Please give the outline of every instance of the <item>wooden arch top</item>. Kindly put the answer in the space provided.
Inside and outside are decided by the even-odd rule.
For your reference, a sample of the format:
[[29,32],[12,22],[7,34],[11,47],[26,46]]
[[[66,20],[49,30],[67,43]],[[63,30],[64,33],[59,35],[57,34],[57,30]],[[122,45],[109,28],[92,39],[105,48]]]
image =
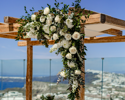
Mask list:
[[[86,20],[85,26],[84,31],[85,29],[85,36],[88,38],[85,38],[84,42],[87,43],[99,43],[116,42],[125,42],[125,36],[122,35],[122,30],[125,30],[125,20],[123,20],[116,18],[103,14],[95,12],[93,12],[90,16],[88,20]],[[7,16],[5,17],[4,18],[4,23],[0,23],[0,38],[2,38],[15,39],[15,38],[18,33],[18,28],[20,25],[15,21],[19,18],[16,18]],[[30,44],[34,46],[38,45],[42,45],[42,42],[40,42],[36,40],[37,41],[30,41]],[[19,40],[18,45],[19,46],[25,46],[27,45],[27,41],[22,41],[20,42]],[[114,36],[102,37],[95,37],[103,34],[107,34],[112,35]],[[52,40],[48,40],[50,45],[54,44],[54,41]],[[27,39],[21,39],[20,37],[20,40],[29,40]],[[85,17],[83,16],[80,18],[85,19]],[[88,11],[87,9],[86,11]],[[83,13],[84,15],[84,12]]]

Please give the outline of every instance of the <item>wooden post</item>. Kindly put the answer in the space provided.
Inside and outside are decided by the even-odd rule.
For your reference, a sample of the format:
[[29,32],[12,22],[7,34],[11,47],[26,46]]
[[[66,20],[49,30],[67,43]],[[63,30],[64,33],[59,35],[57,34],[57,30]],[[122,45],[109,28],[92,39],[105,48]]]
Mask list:
[[26,100],[32,100],[32,70],[33,56],[33,46],[29,45],[30,40],[31,39],[27,40],[27,69],[26,82]]
[[[82,73],[81,76],[83,77],[84,83],[84,89],[82,84],[81,86],[80,84],[80,88],[79,93],[80,99],[75,99],[78,100],[85,100],[85,73]],[[85,72],[85,61],[83,61],[83,65],[81,69],[81,71]],[[85,34],[84,29],[84,25],[82,23],[81,28],[81,33]],[[84,48],[84,39],[81,39],[82,42],[82,46],[81,44],[80,50]],[[85,56],[81,57],[82,58]]]

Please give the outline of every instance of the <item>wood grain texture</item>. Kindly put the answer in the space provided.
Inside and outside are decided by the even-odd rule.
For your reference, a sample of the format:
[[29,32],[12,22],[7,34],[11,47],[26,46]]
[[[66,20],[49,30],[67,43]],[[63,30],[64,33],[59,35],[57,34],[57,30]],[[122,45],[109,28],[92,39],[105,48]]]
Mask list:
[[[11,31],[9,32],[0,32],[0,38],[5,38],[12,39],[16,39],[18,33],[16,32],[18,31]],[[20,40],[26,40],[28,39],[24,39],[20,38]]]
[[105,18],[106,16],[105,20],[106,19],[105,23],[111,24],[117,26],[118,27],[125,28],[125,20],[123,20],[116,18],[106,15]]
[[106,33],[111,35],[122,36],[122,31],[121,30],[113,29],[107,29],[109,30],[105,30],[100,33]]
[[32,100],[32,73],[33,69],[32,65],[33,61],[33,46],[30,46],[29,44],[30,40],[31,39],[27,40],[27,69],[26,82],[26,100]]
[[84,41],[86,44],[91,43],[107,43],[120,42],[125,42],[125,39],[104,39],[100,40],[102,39],[99,39],[95,40],[84,40]]
[[[40,41],[31,41],[30,40],[29,45],[34,46],[39,46],[44,44],[42,42],[44,41],[38,42]],[[18,44],[18,46],[27,46],[27,41],[19,41]],[[55,41],[53,40],[48,40],[49,45],[51,45],[55,44]]]
[[[113,42],[125,42],[125,36],[111,36],[109,37],[94,37],[86,38],[84,39],[84,43],[107,43],[110,42],[108,43]],[[41,42],[37,41],[30,41],[29,45],[30,44],[32,46],[38,46],[43,45],[42,42],[41,40]],[[27,41],[19,41],[18,44],[18,46],[27,46]],[[56,44],[55,43],[55,41],[53,40],[48,40],[49,44],[50,45]]]
[[20,26],[20,24],[16,23],[8,23],[10,24],[6,24],[0,25],[0,32],[5,32],[14,31],[18,31],[18,29]]
[[[110,36],[108,37],[93,37],[94,40],[106,40],[111,39],[109,40],[121,39],[125,39],[125,36]],[[91,36],[90,38],[85,38],[85,42],[87,40],[91,40]]]
[[82,18],[80,19],[85,20],[87,21],[84,23],[81,22],[81,24],[94,24],[101,23],[101,14],[94,14],[90,15],[89,19],[86,19],[85,16],[80,17]]
[[0,32],[0,34],[6,35],[17,36],[18,32],[16,31],[10,31],[8,32]]
[[16,20],[20,19],[18,18],[7,16],[5,16],[4,19],[4,23],[17,23]]

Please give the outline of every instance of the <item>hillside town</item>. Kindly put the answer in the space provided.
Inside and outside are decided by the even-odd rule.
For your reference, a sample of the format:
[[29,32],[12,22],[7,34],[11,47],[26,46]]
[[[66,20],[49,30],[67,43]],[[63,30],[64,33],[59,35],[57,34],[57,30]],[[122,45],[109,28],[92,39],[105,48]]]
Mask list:
[[[103,74],[103,88],[102,85],[102,73],[101,71],[93,70],[88,70],[90,69],[86,70],[86,73],[91,73],[95,74],[95,73],[98,75],[94,76],[98,78],[98,80],[93,81],[92,84],[86,84],[85,88],[86,88],[85,93],[86,97],[85,95],[85,100],[100,100],[102,98],[104,100],[125,100],[125,76],[124,74],[120,74],[105,72]],[[68,93],[66,94],[60,92],[58,93],[54,93],[52,94],[51,92],[51,95],[55,95],[55,100],[69,100],[67,99],[66,99],[68,95]],[[40,98],[43,94],[38,94],[35,98],[34,96],[34,100],[37,99],[39,100]],[[60,89],[62,89],[58,87],[58,92],[59,90]],[[49,93],[44,94],[47,95],[49,95]],[[51,85],[54,86],[54,84]]]
[[[86,77],[86,82],[87,80],[90,80],[88,83],[86,83],[86,85],[85,85],[85,100],[101,100],[102,97],[102,100],[125,100],[125,75],[124,74],[116,74],[116,73],[105,72],[103,73],[103,86],[102,86],[102,72],[97,70],[90,70],[90,69],[86,70],[86,75],[89,76],[89,77]],[[56,83],[42,82],[41,81],[33,81],[33,100],[43,100],[41,98],[43,94],[44,96],[48,96],[48,95],[55,96],[55,99],[54,100],[69,100],[67,99],[69,92],[65,90],[67,89],[68,86],[68,84],[62,84],[61,82],[60,84],[57,85]],[[8,92],[8,94],[7,93],[4,93],[2,94],[2,92],[0,92],[0,98],[3,98],[1,100],[8,100],[6,98],[11,97],[11,98],[15,98],[14,100],[16,100],[16,95],[18,96],[16,91],[16,89],[14,91],[11,90],[11,91]],[[25,93],[22,93],[22,94],[20,93],[21,91],[19,91],[17,90],[19,93],[17,93],[22,95],[19,95],[20,96],[20,100],[25,100]],[[24,87],[22,88],[22,91],[25,91],[26,85],[24,85]],[[92,77],[94,80],[92,81],[90,80],[91,78],[90,77]],[[10,94],[13,94],[12,96]],[[9,94],[10,96],[7,95]],[[14,94],[15,92],[16,94]]]

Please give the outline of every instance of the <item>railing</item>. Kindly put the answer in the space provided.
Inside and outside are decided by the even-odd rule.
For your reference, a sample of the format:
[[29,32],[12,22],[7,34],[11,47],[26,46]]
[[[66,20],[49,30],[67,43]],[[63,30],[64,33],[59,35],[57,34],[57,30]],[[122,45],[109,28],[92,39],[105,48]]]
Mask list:
[[[125,100],[125,59],[124,57],[122,58],[103,58],[105,59],[99,58],[88,58],[85,62],[85,67],[86,73],[85,77],[86,83],[85,100],[115,100],[113,99]],[[58,76],[57,75],[59,71],[63,68],[63,65],[61,59],[34,59],[33,62],[33,88],[32,86],[33,91],[32,96],[33,96],[33,100],[35,100],[41,97],[42,95],[53,94],[55,95],[55,100],[66,100],[66,98],[69,92],[66,90],[68,86],[68,81],[63,81],[63,80],[57,85]],[[1,98],[8,98],[12,97],[15,98],[14,100],[18,97],[20,97],[21,100],[25,100],[25,88],[26,80],[25,82],[26,72],[26,62],[25,58],[20,60],[0,60],[0,99],[1,100]],[[11,96],[15,94],[10,93],[10,92],[18,91],[17,96]],[[6,92],[6,97],[5,95]]]

